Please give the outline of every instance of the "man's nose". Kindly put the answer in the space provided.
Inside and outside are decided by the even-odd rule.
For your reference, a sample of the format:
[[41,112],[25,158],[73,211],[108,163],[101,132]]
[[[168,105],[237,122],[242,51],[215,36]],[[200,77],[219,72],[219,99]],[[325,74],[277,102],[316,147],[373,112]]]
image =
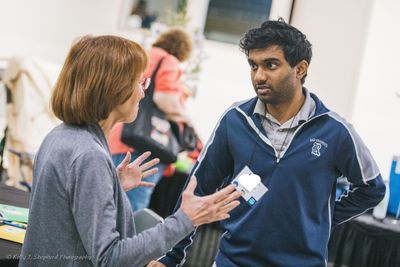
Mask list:
[[267,74],[261,69],[263,68],[258,68],[254,76],[254,80],[258,82],[263,82],[267,80]]

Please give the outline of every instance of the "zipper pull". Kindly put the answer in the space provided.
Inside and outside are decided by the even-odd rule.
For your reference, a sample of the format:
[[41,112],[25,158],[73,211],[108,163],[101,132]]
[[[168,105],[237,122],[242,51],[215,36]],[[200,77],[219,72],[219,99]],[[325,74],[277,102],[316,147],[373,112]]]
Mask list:
[[276,163],[279,163],[280,159],[279,156],[276,161]]

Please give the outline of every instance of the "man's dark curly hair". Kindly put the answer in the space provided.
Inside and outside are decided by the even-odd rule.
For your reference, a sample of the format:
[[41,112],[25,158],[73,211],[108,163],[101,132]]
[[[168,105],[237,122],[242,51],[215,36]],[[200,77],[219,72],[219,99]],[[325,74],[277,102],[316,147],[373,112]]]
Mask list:
[[[288,24],[281,18],[275,21],[271,20],[263,22],[260,27],[251,29],[247,32],[245,34],[240,41],[239,48],[243,52],[248,56],[251,49],[266,48],[272,45],[278,45],[283,49],[285,58],[291,67],[296,66],[300,61],[305,60],[310,64],[312,56],[312,46],[304,34],[294,27]],[[305,75],[301,81],[303,84],[307,75]]]

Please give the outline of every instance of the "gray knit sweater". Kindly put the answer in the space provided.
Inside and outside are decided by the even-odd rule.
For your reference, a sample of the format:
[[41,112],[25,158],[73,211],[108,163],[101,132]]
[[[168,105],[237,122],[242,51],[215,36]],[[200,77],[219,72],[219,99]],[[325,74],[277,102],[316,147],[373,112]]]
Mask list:
[[151,260],[162,256],[180,240],[190,233],[194,228],[188,217],[180,210],[170,217],[166,219],[164,223],[136,235],[132,211],[128,200],[120,185],[108,148],[107,142],[101,128],[97,125],[86,127],[78,127],[65,124],[61,124],[49,133],[42,144],[36,156],[33,173],[34,178],[30,203],[29,222],[20,260],[20,266],[142,266]]

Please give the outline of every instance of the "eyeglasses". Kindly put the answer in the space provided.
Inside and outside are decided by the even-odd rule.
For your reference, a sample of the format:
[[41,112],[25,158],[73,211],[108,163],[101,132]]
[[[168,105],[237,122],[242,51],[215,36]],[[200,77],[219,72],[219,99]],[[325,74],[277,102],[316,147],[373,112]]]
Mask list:
[[147,90],[151,82],[151,78],[142,78],[140,82],[139,83],[143,91],[144,89],[144,91]]

